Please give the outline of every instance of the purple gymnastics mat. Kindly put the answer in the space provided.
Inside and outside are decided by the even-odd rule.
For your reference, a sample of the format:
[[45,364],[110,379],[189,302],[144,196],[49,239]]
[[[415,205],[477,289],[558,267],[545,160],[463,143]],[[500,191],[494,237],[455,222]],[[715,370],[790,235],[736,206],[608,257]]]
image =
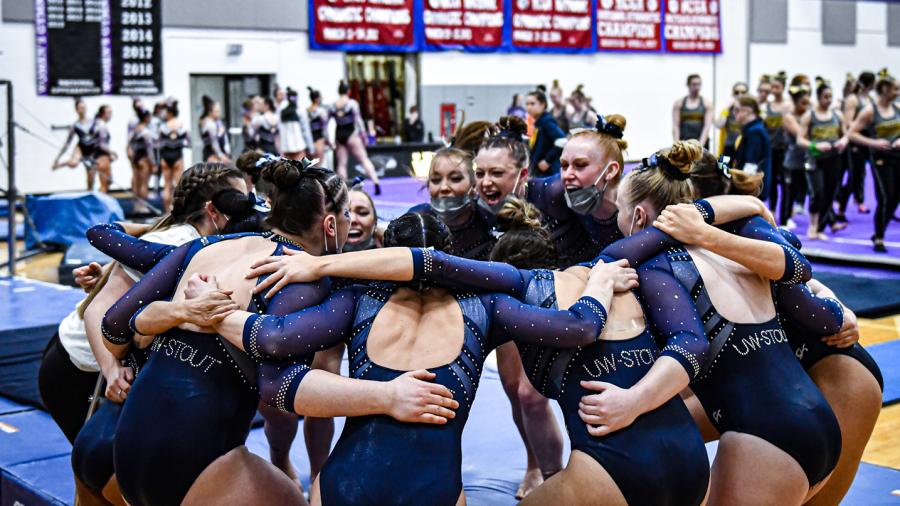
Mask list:
[[866,214],[859,213],[857,205],[851,196],[846,214],[849,224],[846,229],[834,232],[828,228],[825,233],[831,239],[827,241],[814,241],[806,239],[808,224],[808,214],[796,214],[793,219],[797,226],[794,231],[804,243],[803,251],[807,256],[831,259],[900,266],[900,222],[890,221],[884,238],[888,253],[877,253],[873,251],[871,237],[874,232],[874,213],[876,205],[875,183],[870,166],[866,176],[865,203],[870,212]]

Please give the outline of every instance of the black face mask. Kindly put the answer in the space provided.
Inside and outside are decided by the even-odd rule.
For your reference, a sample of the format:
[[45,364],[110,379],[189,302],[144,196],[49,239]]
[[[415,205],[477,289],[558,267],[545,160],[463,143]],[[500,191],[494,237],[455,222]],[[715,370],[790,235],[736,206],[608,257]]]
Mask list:
[[483,198],[479,197],[477,200],[477,205],[489,213],[490,215],[495,216],[504,206],[510,198],[517,198],[517,191],[521,177],[521,172],[520,172],[514,185],[513,190],[494,205],[489,205]]
[[604,185],[602,189],[598,189],[596,186],[606,173],[612,162],[609,162],[592,185],[585,187],[571,190],[567,190],[564,196],[567,206],[576,213],[580,215],[591,215],[602,203],[605,192],[608,185],[608,180]]

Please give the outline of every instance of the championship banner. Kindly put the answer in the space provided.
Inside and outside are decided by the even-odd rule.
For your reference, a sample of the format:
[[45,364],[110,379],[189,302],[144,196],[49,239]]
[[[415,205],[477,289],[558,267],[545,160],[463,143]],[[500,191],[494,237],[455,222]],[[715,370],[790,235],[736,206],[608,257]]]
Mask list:
[[487,52],[499,50],[503,44],[503,32],[505,20],[504,11],[504,2],[514,0],[422,0],[424,4],[423,15],[425,49],[431,50],[452,49]]
[[416,0],[309,0],[310,45],[311,49],[331,49],[353,51],[374,51],[411,52],[419,49],[416,41],[414,25],[420,22],[422,12],[417,12]]
[[112,66],[110,16],[108,0],[35,0],[35,20],[37,87],[37,95],[51,95],[74,96],[107,94],[112,92]]
[[597,51],[627,51],[656,52],[661,50],[661,0],[598,0],[597,17]]
[[74,96],[108,94],[141,94],[154,95],[162,93],[161,24],[160,0],[35,0],[35,17],[37,85],[38,95]]
[[666,52],[687,53],[721,53],[720,6],[720,0],[667,0],[664,25],[665,41]]
[[113,94],[124,95],[157,95],[162,93],[161,26],[161,0],[110,0],[112,65]]
[[529,52],[587,53],[596,51],[595,18],[596,0],[509,0],[511,5],[508,16],[511,20],[511,48],[515,50]]

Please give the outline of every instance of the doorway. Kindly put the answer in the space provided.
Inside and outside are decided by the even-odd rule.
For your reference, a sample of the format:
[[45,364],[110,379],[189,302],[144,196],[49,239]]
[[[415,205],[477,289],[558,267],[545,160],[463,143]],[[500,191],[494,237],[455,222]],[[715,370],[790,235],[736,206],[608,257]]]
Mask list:
[[242,126],[242,104],[248,98],[255,95],[266,96],[271,96],[274,79],[272,75],[195,75],[190,76],[191,111],[196,111],[198,116],[194,120],[191,128],[193,141],[192,150],[194,162],[202,161],[202,149],[203,145],[199,129],[199,115],[202,110],[202,95],[207,95],[220,103],[223,116],[222,120],[228,128],[229,140],[233,157],[243,151]]

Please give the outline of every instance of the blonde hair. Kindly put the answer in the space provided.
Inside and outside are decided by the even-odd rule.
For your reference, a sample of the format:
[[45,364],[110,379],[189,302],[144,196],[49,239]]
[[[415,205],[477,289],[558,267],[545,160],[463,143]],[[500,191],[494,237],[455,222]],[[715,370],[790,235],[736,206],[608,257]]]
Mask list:
[[[603,132],[592,130],[585,130],[574,135],[573,138],[581,138],[589,140],[593,142],[603,150],[606,155],[614,158],[619,164],[620,168],[624,168],[624,159],[623,152],[627,149],[628,144],[624,139],[618,138]],[[624,132],[627,123],[624,116],[617,114],[612,114],[605,117],[605,121],[617,127]]]
[[660,163],[668,165],[672,168],[667,169],[662,166],[636,170],[628,175],[630,184],[627,189],[627,203],[633,208],[638,202],[649,201],[657,211],[661,211],[668,205],[690,202],[693,197],[693,190],[688,178],[690,174],[693,163],[701,159],[703,152],[703,148],[697,140],[676,141],[671,147],[657,152]]

